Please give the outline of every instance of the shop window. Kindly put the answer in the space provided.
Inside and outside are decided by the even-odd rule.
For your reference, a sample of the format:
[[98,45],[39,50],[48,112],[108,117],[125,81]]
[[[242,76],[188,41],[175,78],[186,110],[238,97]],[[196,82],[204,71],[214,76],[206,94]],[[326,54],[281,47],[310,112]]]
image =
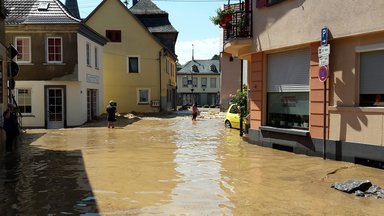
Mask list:
[[310,53],[308,48],[306,48],[277,53],[268,55],[267,60],[267,92],[267,125],[269,126],[285,128],[308,129],[309,123],[309,73]]
[[300,92],[272,93],[271,91],[268,95],[268,118],[267,116],[269,126],[287,128],[294,128],[303,129],[308,128],[309,114],[309,92]]
[[384,86],[382,82],[384,79],[384,75],[383,71],[384,67],[384,49],[379,51],[365,52],[360,53],[360,106],[384,106]]

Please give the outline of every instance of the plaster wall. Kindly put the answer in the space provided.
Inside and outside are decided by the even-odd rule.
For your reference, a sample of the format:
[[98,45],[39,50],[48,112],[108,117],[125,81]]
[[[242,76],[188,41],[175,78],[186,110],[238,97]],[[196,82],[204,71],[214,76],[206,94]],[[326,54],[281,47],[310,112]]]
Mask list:
[[332,0],[288,0],[269,7],[257,8],[253,10],[253,52],[263,51],[309,43],[320,40],[320,36],[321,28],[326,26],[330,29],[331,37],[338,38],[384,30],[384,23],[380,20],[384,20],[384,1],[380,0],[367,0],[363,1],[347,0],[338,1]]
[[[101,35],[105,35],[106,30],[121,30],[121,42],[109,42],[104,48],[104,107],[112,99],[116,101],[118,105],[117,109],[121,113],[127,113],[132,111],[143,112],[151,112],[158,111],[158,108],[152,107],[150,103],[146,104],[138,104],[137,90],[141,88],[149,89],[150,93],[149,101],[154,100],[160,100],[160,71],[159,60],[162,47],[151,34],[131,12],[118,1],[114,0],[108,0],[85,22]],[[139,73],[127,73],[127,60],[128,56],[132,56],[139,57]],[[166,61],[162,61],[164,66]]]

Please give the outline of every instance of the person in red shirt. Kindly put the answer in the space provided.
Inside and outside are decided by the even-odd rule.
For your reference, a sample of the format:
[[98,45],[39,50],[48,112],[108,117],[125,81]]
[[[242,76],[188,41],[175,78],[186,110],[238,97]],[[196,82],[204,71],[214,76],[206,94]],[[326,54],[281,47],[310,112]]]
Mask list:
[[196,118],[198,114],[198,110],[199,111],[197,107],[197,103],[195,102],[192,107],[192,121],[196,121]]

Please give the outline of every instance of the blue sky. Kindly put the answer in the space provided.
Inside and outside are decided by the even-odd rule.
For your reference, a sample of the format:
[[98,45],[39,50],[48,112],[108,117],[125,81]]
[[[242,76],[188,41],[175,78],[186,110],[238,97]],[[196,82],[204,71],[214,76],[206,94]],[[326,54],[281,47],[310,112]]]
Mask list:
[[[169,13],[169,18],[172,24],[179,32],[178,39],[176,45],[176,53],[181,64],[183,64],[192,59],[192,43],[194,46],[194,55],[195,59],[210,59],[213,55],[218,54],[222,49],[222,40],[220,35],[221,29],[217,26],[213,25],[209,18],[215,14],[215,11],[224,4],[228,2],[227,0],[152,0],[159,8]],[[85,18],[102,0],[78,0],[79,9],[82,18]],[[129,7],[132,6],[132,0],[129,0]],[[60,1],[65,2],[65,0]]]

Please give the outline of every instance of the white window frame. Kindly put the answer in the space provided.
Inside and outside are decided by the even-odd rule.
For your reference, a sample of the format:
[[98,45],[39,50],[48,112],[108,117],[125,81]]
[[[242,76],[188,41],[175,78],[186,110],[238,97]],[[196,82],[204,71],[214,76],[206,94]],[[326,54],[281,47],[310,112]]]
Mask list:
[[[46,40],[46,57],[47,63],[62,63],[63,61],[63,38],[61,37],[47,37]],[[49,58],[49,42],[48,44],[49,39],[60,39],[60,47],[61,47],[60,51],[61,51],[60,53],[61,57],[60,61],[50,61]]]
[[94,58],[94,64],[96,69],[99,69],[99,51],[97,46],[95,46],[94,52],[94,56],[95,60]]
[[[18,46],[17,48],[17,42],[20,38],[23,41],[23,39],[28,39],[28,45],[27,45],[29,49],[29,53],[21,52],[18,50],[19,53],[17,57],[16,58],[16,62],[21,63],[31,63],[32,59],[32,52],[31,48],[32,50],[31,43],[31,37],[27,36],[22,36],[18,37],[15,37],[15,46],[17,50]],[[23,54],[28,54],[29,56],[29,60],[27,61],[21,60],[17,60],[17,58],[19,55],[23,55],[24,56]],[[23,46],[24,47],[26,47],[23,42],[22,47]]]
[[[132,74],[140,73],[141,68],[140,63],[140,56],[134,55],[129,55],[131,56],[127,56],[127,73]],[[136,72],[131,72],[129,69],[130,64],[129,62],[130,58],[137,58],[138,62],[138,71]]]
[[89,67],[91,67],[91,45],[88,41],[86,44],[86,65]]
[[[144,105],[149,104],[150,104],[151,98],[151,92],[150,88],[137,88],[137,104],[141,105],[146,104]],[[143,90],[148,92],[148,98],[146,102],[140,102],[140,91],[142,91]]]
[[186,77],[182,77],[182,84],[184,88],[187,88],[188,86],[188,78]]
[[193,77],[192,80],[192,87],[198,87],[198,78],[197,77]]
[[201,87],[203,88],[207,88],[207,77],[202,77],[201,80]]
[[[213,77],[215,78],[210,78],[210,88],[217,88],[217,78]],[[214,86],[211,84],[214,83]],[[211,81],[214,80],[214,82]]]
[[15,91],[15,97],[18,104],[19,108],[21,107],[25,107],[26,103],[25,104],[26,97],[22,98],[24,102],[25,103],[22,103],[20,102],[21,98],[19,94],[19,90],[28,90],[30,93],[30,104],[26,104],[29,105],[31,108],[31,112],[22,112],[22,114],[32,114],[32,88],[28,87],[22,87],[20,88],[16,88]]

